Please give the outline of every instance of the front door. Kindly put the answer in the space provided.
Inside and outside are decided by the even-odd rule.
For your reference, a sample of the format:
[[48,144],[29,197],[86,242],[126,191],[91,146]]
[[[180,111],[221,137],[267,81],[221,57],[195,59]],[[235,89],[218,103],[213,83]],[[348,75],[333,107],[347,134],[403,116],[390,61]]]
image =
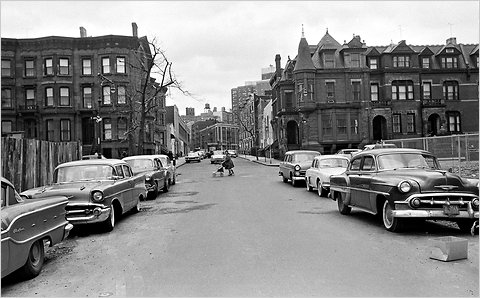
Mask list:
[[373,130],[373,139],[377,141],[384,140],[388,138],[386,120],[383,116],[379,115],[375,116],[372,122]]

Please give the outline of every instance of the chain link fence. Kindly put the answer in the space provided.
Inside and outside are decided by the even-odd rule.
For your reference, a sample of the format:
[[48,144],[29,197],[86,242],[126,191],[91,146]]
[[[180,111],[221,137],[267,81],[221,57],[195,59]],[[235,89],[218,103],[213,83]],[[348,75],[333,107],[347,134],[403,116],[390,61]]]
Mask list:
[[413,148],[425,150],[430,152],[437,156],[443,169],[452,169],[453,172],[459,174],[463,177],[472,178],[479,178],[479,133],[475,134],[467,134],[443,136],[437,136],[420,138],[396,139],[385,141],[387,143],[392,143],[401,148]]

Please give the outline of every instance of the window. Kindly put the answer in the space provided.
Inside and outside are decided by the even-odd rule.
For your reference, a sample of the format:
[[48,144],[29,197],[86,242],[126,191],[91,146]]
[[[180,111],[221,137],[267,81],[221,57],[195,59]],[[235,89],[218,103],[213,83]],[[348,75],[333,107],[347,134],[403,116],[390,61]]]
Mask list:
[[54,91],[52,87],[46,87],[45,90],[45,105],[48,106],[54,106],[54,95],[53,93]]
[[111,140],[112,138],[112,128],[111,119],[109,118],[104,118],[103,121],[103,139],[106,140]]
[[428,69],[429,67],[430,69],[430,58],[428,57],[422,57],[422,68]]
[[45,59],[44,60],[44,75],[47,76],[54,75],[53,66],[53,58],[47,58]]
[[127,126],[127,122],[125,118],[118,118],[117,127],[118,140],[119,139],[125,139],[126,137]]
[[393,67],[399,67],[397,68],[406,67],[410,67],[410,57],[408,56],[394,56],[393,59]]
[[71,140],[70,131],[71,133],[70,120],[67,119],[64,119],[60,120],[60,141],[69,141]]
[[325,68],[334,68],[334,54],[332,53],[325,53],[324,56],[325,61],[324,64]]
[[126,165],[121,166],[123,167],[124,171],[125,177],[131,177],[133,175],[130,168]]
[[36,138],[37,136],[37,129],[36,131],[37,125],[36,120],[30,119],[25,119],[24,124],[24,129],[26,138]]
[[119,73],[126,73],[125,62],[125,57],[117,57],[116,63],[117,62],[116,68],[116,72]]
[[86,59],[82,59],[82,75],[92,75],[92,60],[89,58],[84,58]]
[[350,170],[355,171],[361,170],[360,169],[361,161],[362,159],[360,158],[358,158],[354,160],[351,163]]
[[83,106],[85,108],[89,108],[89,109],[93,107],[92,102],[92,89],[90,86],[86,86],[82,88],[82,92]]
[[392,99],[395,100],[412,100],[414,99],[413,86],[413,82],[411,81],[393,81],[392,84]]
[[456,81],[445,81],[443,84],[443,93],[445,100],[458,100],[459,98],[459,91],[458,82]]
[[379,84],[377,83],[372,83],[370,87],[371,102],[372,101],[378,101],[379,99]]
[[414,133],[416,132],[415,125],[415,114],[413,113],[407,113],[407,133]]
[[115,168],[117,176],[121,177],[119,178],[124,178],[124,172],[121,165],[117,165],[116,167],[115,165]]
[[11,68],[11,61],[9,60],[3,60],[2,58],[1,63],[1,76],[4,77],[10,77],[12,75]]
[[126,104],[126,90],[125,86],[118,86],[117,91],[117,103],[120,104]]
[[324,137],[329,136],[331,137],[332,135],[332,126],[331,115],[323,115],[322,118],[322,132]]
[[360,66],[360,54],[356,53],[352,53],[351,52],[350,57],[351,60],[350,67],[355,68],[359,68]]
[[349,117],[351,117],[350,121],[351,127],[351,135],[357,135],[359,131],[358,130],[359,126],[359,122],[356,115],[352,115]]
[[110,86],[103,86],[102,89],[102,103],[105,105],[110,105],[111,103],[111,93]]
[[292,92],[285,92],[285,107],[287,108],[291,108],[293,106],[292,97]]
[[1,91],[1,107],[4,108],[12,108],[12,90],[9,88],[3,88]]
[[460,113],[455,111],[456,112],[447,112],[447,120],[448,128],[449,132],[461,132]]
[[362,167],[362,171],[371,171],[375,169],[375,165],[374,160],[372,156],[366,156],[365,155],[364,160]]
[[431,99],[431,82],[423,82],[423,99],[427,100]]
[[347,134],[347,121],[345,115],[338,115],[337,118],[337,134],[340,135],[346,136]]
[[361,91],[360,86],[361,86],[359,81],[353,81],[352,84],[353,101],[360,101],[360,93]]
[[34,60],[32,59],[28,59],[30,60],[25,60],[25,76],[28,77],[34,77],[35,75],[35,71]]
[[396,133],[400,133],[402,132],[401,127],[401,114],[393,114],[392,116],[393,132]]
[[5,133],[13,132],[12,131],[12,121],[2,121],[1,125],[1,130],[2,134]]
[[443,57],[441,58],[441,62],[442,68],[450,69],[448,68],[458,68],[458,61],[457,57]]
[[110,73],[110,61],[109,57],[106,57],[102,58],[102,73],[104,74],[106,74]]
[[327,99],[334,99],[335,95],[335,83],[333,82],[326,82],[326,85]]
[[54,133],[55,129],[53,120],[47,120],[46,123],[46,129],[47,133],[46,138],[47,141],[54,141]]
[[70,106],[69,88],[67,87],[61,87],[60,90],[60,106]]
[[297,97],[299,101],[303,101],[305,99],[302,97],[306,96],[307,91],[304,87],[304,84],[303,83],[299,83],[298,86],[297,91],[298,89],[297,96]]
[[372,69],[378,69],[378,62],[377,58],[370,58],[369,61],[369,68]]
[[29,88],[25,90],[25,99],[26,107],[27,109],[32,108],[35,106],[35,91],[33,88]]
[[59,75],[69,75],[69,59],[67,58],[60,58],[59,61]]

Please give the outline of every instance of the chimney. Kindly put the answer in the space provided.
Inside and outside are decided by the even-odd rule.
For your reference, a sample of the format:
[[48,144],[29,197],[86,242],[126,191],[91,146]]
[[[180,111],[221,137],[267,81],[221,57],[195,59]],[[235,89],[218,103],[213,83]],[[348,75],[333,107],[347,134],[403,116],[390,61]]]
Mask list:
[[84,27],[80,27],[80,37],[83,38],[87,37],[87,32],[85,28]]
[[279,72],[281,67],[280,65],[281,61],[280,53],[279,55],[278,53],[275,57],[276,68],[276,72]]
[[134,22],[132,22],[132,31],[133,37],[138,37],[138,27],[136,23]]
[[449,44],[450,43],[454,45],[457,45],[456,38],[457,37],[450,37],[452,38],[448,38],[446,41],[446,44]]

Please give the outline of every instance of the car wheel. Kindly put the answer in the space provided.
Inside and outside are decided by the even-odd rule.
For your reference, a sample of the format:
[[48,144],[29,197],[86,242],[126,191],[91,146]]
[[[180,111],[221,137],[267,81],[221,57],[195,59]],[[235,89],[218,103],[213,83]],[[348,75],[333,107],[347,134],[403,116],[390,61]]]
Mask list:
[[336,197],[338,209],[341,214],[346,215],[350,214],[351,210],[351,207],[350,207],[344,203],[343,196],[343,194],[339,192],[336,192]]
[[115,209],[113,203],[111,206],[111,211],[109,216],[107,220],[103,223],[103,227],[106,232],[110,232],[114,229],[115,223]]
[[163,189],[163,193],[164,191],[165,193],[169,191],[169,186],[170,186],[167,180],[165,180]]
[[288,178],[285,178],[282,173],[282,179],[284,183],[287,183],[288,182]]
[[290,175],[291,183],[292,186],[295,187],[296,187],[298,183],[297,182],[297,181],[293,179],[292,175]]
[[322,186],[322,184],[320,180],[318,180],[317,183],[317,190],[318,196],[323,197],[327,197],[327,195],[328,195],[326,191]]
[[468,219],[464,219],[462,220],[457,220],[456,223],[458,227],[462,232],[467,233],[471,233],[472,228],[475,222],[475,220]]
[[309,180],[306,176],[305,180],[306,186],[307,191],[309,192],[313,191],[313,187],[310,185]]
[[22,274],[24,277],[29,279],[38,276],[42,269],[44,262],[44,258],[45,256],[43,240],[36,240],[30,248],[26,262],[22,268]]
[[396,232],[400,231],[403,225],[403,220],[399,218],[393,217],[392,211],[394,210],[388,200],[385,200],[383,205],[382,212],[382,217],[384,226],[387,230],[392,232]]
[[140,210],[139,204],[140,200],[140,198],[139,198],[136,204],[132,209],[132,213],[134,213],[134,214],[139,212]]

